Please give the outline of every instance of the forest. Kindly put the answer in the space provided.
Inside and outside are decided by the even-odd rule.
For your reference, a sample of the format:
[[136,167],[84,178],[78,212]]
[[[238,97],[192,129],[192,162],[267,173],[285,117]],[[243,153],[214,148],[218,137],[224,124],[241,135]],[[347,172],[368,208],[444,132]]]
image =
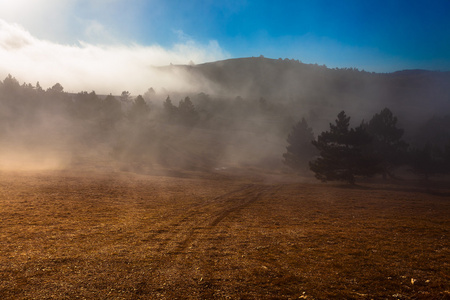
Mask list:
[[[342,180],[353,184],[355,177],[379,175],[394,178],[396,169],[406,170],[427,179],[432,176],[447,174],[450,168],[450,114],[446,110],[450,97],[443,85],[448,74],[437,74],[438,84],[421,73],[421,95],[432,87],[436,87],[434,103],[413,99],[404,105],[404,91],[411,85],[417,85],[417,78],[408,71],[406,76],[388,74],[390,85],[396,84],[389,95],[375,104],[372,93],[364,92],[360,85],[361,77],[378,78],[376,82],[388,80],[382,75],[351,69],[330,70],[324,66],[306,65],[296,61],[270,60],[263,58],[252,58],[245,61],[247,73],[255,73],[249,92],[239,91],[238,82],[230,74],[235,61],[195,66],[173,66],[169,68],[190,68],[193,78],[205,77],[214,82],[216,91],[183,93],[149,89],[141,95],[132,95],[126,90],[120,95],[98,95],[95,91],[72,93],[66,92],[60,82],[46,89],[38,84],[21,83],[10,74],[0,84],[0,125],[2,167],[14,166],[16,162],[44,163],[51,161],[62,166],[74,164],[88,153],[110,158],[121,164],[122,168],[134,171],[147,171],[158,167],[207,170],[235,167],[246,167],[292,171],[316,176],[319,180]],[[274,74],[263,76],[267,72],[295,75],[295,68],[302,68],[301,77],[316,81],[313,88],[287,87],[280,81],[265,85]],[[376,81],[366,79],[365,89],[373,91]],[[319,77],[326,78],[323,88],[318,88]],[[349,101],[357,96],[362,99],[357,103]],[[423,109],[429,106],[441,113]],[[370,99],[370,107],[365,105],[366,98]],[[283,92],[292,94],[283,98]],[[390,99],[397,95],[396,101]]]

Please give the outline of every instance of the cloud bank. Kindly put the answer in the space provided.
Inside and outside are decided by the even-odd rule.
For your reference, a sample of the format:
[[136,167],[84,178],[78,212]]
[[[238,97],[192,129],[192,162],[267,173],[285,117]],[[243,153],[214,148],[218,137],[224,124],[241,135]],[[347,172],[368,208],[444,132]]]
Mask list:
[[[125,89],[134,94],[143,93],[150,87],[157,89],[168,89],[178,91],[189,91],[193,89],[184,74],[176,74],[164,72],[154,67],[172,64],[187,64],[191,62],[200,63],[228,58],[229,54],[222,49],[216,41],[212,40],[205,44],[201,44],[191,39],[186,39],[184,34],[183,39],[169,48],[164,48],[158,45],[147,46],[135,44],[98,45],[81,41],[76,44],[62,44],[36,38],[18,24],[10,23],[0,19],[0,75],[3,80],[9,73],[21,82],[32,83],[39,81],[44,88],[49,87],[58,82],[69,92],[89,91],[94,90],[98,93],[109,93],[118,94]],[[92,24],[94,33],[103,29],[96,24]]]

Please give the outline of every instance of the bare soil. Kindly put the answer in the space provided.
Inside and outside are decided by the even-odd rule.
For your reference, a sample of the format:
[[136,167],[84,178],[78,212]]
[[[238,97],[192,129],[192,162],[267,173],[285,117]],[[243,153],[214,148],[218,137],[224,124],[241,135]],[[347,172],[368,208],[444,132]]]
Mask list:
[[450,187],[444,184],[431,190],[409,183],[382,183],[366,182],[354,187],[337,184],[326,184],[278,174],[257,177],[243,174],[235,175],[231,173],[173,172],[169,174],[137,174],[130,172],[78,171],[0,172],[0,299],[333,299],[450,299]]

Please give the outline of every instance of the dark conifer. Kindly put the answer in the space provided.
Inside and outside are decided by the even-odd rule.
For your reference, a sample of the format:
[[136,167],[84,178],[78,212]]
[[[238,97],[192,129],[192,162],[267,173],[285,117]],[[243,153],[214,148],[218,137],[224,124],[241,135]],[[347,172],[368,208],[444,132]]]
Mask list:
[[394,177],[393,172],[396,168],[406,163],[407,152],[408,144],[402,140],[403,133],[404,133],[403,129],[397,128],[397,119],[387,107],[380,112],[374,115],[368,124],[363,124],[372,138],[370,146],[373,156],[378,160],[378,172],[382,174],[384,179],[388,177],[386,176]]
[[308,169],[308,163],[317,153],[316,148],[311,144],[314,139],[314,135],[312,129],[308,125],[305,119],[301,118],[303,119],[293,126],[289,135],[287,139],[288,145],[286,148],[287,152],[283,154],[283,163],[293,169],[300,172],[304,171]]
[[350,117],[347,117],[344,111],[338,114],[338,118],[333,125],[330,122],[330,131],[322,132],[312,143],[320,153],[320,157],[310,163],[310,169],[314,172],[317,179],[324,181],[345,181],[354,185],[356,176],[362,176],[366,177],[374,175],[376,171],[376,162],[374,158],[370,156],[367,147],[371,140],[363,126],[360,126],[355,129],[349,129],[349,125]]

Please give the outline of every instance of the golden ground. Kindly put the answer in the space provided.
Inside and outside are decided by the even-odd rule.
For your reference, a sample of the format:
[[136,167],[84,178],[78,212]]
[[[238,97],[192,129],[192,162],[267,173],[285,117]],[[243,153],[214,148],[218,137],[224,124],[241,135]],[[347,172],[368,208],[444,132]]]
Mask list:
[[178,172],[168,175],[141,175],[127,172],[42,171],[38,172],[0,172],[0,299],[330,299],[450,299],[450,190],[442,187],[433,193],[412,185],[368,183],[352,188],[336,184],[324,184],[313,181],[295,182],[274,178]]

